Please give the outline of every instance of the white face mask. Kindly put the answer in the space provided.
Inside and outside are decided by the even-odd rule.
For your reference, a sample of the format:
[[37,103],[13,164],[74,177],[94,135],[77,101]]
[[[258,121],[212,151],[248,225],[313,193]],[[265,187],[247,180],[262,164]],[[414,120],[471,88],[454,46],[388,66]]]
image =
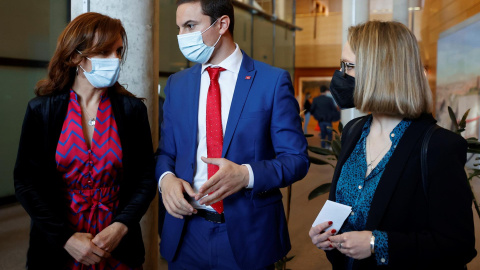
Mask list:
[[192,62],[203,64],[207,62],[211,57],[216,45],[220,39],[222,35],[220,35],[218,39],[213,46],[207,46],[203,41],[202,34],[211,28],[218,20],[218,18],[215,22],[210,25],[207,29],[202,32],[199,31],[187,34],[177,35],[180,50],[187,59]]
[[[85,57],[92,62],[92,69],[90,72],[86,72],[84,68],[79,65],[79,66],[84,72],[84,74],[89,82],[96,88],[104,88],[113,86],[118,79],[120,70],[120,59],[116,58],[93,58]],[[78,51],[80,54],[82,52]]]

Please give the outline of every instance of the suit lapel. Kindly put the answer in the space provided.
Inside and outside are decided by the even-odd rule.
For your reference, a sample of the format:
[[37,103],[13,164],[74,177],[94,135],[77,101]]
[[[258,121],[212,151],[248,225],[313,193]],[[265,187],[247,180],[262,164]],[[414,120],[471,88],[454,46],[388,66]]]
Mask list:
[[58,142],[65,119],[67,113],[69,101],[70,94],[70,90],[64,90],[63,92],[49,99],[50,100],[49,104],[48,113],[43,114],[48,116],[49,129],[48,133],[47,138],[49,138],[49,142],[50,148],[51,153],[55,154]]
[[242,51],[243,55],[243,59],[238,76],[231,105],[229,115],[225,132],[223,146],[222,157],[225,157],[229,147],[240,117],[253,82],[255,78],[256,72],[254,68],[254,63],[252,59],[246,54]]
[[[123,100],[115,91],[112,87],[107,90],[111,103],[112,109],[115,119],[121,144],[122,144],[122,148],[124,152],[128,152],[128,145],[125,140],[126,140],[125,135],[125,115],[126,117],[125,106]],[[123,157],[127,156],[127,160],[128,159],[128,155],[123,155],[125,156]]]
[[423,138],[423,135],[429,124],[436,122],[431,115],[424,115],[417,120],[414,120],[403,135],[395,151],[386,166],[380,181],[379,182],[371,204],[370,210],[366,225],[366,230],[372,230],[377,228],[386,210],[390,200],[405,167],[419,139]]
[[[185,110],[187,111],[187,118],[189,122],[188,126],[191,127],[195,131],[191,133],[192,135],[190,143],[190,149],[194,149],[193,151],[193,155],[191,156],[193,164],[196,164],[197,145],[198,121],[199,99],[201,79],[202,74],[201,73],[202,64],[198,64],[192,67],[192,72],[191,77],[188,81],[185,89],[193,89],[193,98],[191,99],[185,98],[184,100],[187,102]],[[190,180],[193,181],[193,176]],[[187,95],[190,93],[184,93]],[[189,111],[190,108],[193,111]]]

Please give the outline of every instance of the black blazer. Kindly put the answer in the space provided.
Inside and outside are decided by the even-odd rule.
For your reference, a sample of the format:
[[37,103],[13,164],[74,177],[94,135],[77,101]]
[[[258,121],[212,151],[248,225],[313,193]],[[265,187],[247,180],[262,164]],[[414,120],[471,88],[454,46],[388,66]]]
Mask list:
[[[61,131],[68,108],[69,98],[69,91],[65,90],[60,93],[35,98],[30,101],[25,115],[14,173],[14,180],[16,196],[31,217],[30,245],[27,256],[27,265],[29,269],[61,269],[70,255],[62,248],[74,232],[70,227],[67,218],[68,204],[64,198],[62,187],[62,178],[56,169],[55,154]],[[123,151],[123,178],[120,183],[119,207],[117,213],[112,222],[120,222],[128,226],[128,232],[111,255],[117,259],[132,267],[139,266],[144,262],[145,252],[139,222],[149,206],[156,193],[156,182],[154,178],[154,162],[152,141],[146,107],[139,99],[116,94],[113,89],[109,89],[109,94],[118,129]]]
[[[445,129],[438,129],[431,138],[428,149],[428,183],[427,196],[425,196],[421,177],[420,154],[422,141],[427,128],[436,122],[432,116],[426,114],[413,121],[402,137],[395,151],[386,166],[373,198],[365,230],[380,230],[388,233],[389,265],[386,269],[461,269],[476,256],[473,215],[472,210],[472,197],[468,185],[464,167],[466,160],[467,142],[460,136]],[[350,121],[343,130],[342,149],[333,178],[329,199],[335,201],[336,186],[342,167],[352,152],[361,135],[363,126],[367,120],[366,115],[350,130],[355,120]],[[334,269],[345,269],[346,257],[336,249],[326,253]],[[354,269],[382,269],[376,265],[374,254],[363,260],[355,260]]]
[[324,94],[321,95],[313,99],[313,102],[310,108],[310,112],[318,122],[330,122],[338,120],[338,116],[340,113],[337,109],[337,108],[332,98],[331,98]]

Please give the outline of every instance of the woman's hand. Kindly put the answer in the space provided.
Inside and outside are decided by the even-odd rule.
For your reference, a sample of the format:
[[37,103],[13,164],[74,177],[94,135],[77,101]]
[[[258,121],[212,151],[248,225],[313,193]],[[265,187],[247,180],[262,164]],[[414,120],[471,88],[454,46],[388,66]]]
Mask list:
[[103,250],[109,253],[113,252],[113,250],[117,247],[121,240],[126,234],[128,232],[128,228],[123,224],[119,222],[115,222],[104,229],[93,238],[92,243]]
[[92,243],[93,236],[89,233],[82,233],[76,232],[69,238],[64,247],[69,254],[77,261],[87,266],[96,264],[100,262],[104,257],[108,257],[111,255],[107,252],[106,252]]
[[334,247],[347,256],[351,257],[355,259],[363,259],[371,256],[370,243],[370,239],[372,235],[372,231],[354,231],[348,232],[330,237],[330,241],[332,242]]
[[324,222],[319,224],[316,226],[311,228],[309,232],[309,235],[312,240],[312,243],[320,249],[325,250],[331,250],[334,248],[332,244],[329,239],[329,237],[330,237],[336,233],[336,230],[334,229],[326,231],[326,229],[332,225],[333,223],[330,221],[326,222]]

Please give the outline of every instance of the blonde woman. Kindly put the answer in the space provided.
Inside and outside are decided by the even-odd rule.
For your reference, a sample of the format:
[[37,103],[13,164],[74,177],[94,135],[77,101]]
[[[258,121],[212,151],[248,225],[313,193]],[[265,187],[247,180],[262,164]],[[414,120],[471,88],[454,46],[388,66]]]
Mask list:
[[331,91],[340,107],[345,108],[355,107],[361,111],[372,113],[347,123],[342,138],[342,151],[335,170],[329,199],[352,207],[352,212],[338,232],[329,228],[332,222],[326,222],[312,228],[309,233],[314,245],[325,251],[334,269],[461,269],[476,256],[471,198],[464,169],[466,158],[467,143],[463,138],[450,131],[438,128],[431,137],[427,149],[427,163],[428,175],[425,185],[422,180],[421,151],[426,132],[434,126],[436,121],[431,115],[432,98],[421,60],[415,36],[402,24],[395,22],[384,22],[373,21],[349,28],[348,40],[342,52],[341,70],[335,72],[331,85]]

